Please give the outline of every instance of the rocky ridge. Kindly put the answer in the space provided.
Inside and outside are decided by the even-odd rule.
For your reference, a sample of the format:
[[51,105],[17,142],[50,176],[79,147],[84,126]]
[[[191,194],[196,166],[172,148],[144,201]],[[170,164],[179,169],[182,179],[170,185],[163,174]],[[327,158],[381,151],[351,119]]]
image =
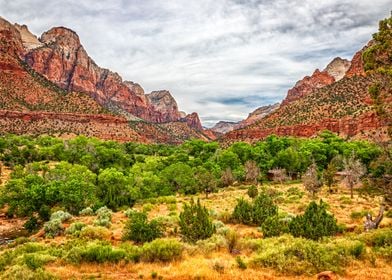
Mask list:
[[[207,139],[202,130],[198,130],[201,126],[198,116],[191,122],[183,118],[174,99],[169,92],[165,92],[165,108],[149,100],[143,89],[139,84],[133,82],[125,81],[116,73],[98,67],[87,54],[80,42],[77,34],[71,30],[63,27],[53,28],[44,34],[38,39],[28,30],[27,26],[10,23],[4,19],[0,17],[0,109],[8,110],[9,114],[5,114],[0,127],[2,132],[23,133],[23,127],[26,133],[38,134],[43,133],[53,133],[57,130],[72,134],[84,134],[101,138],[125,141],[155,142],[164,139],[164,143],[181,143],[189,134],[193,137]],[[190,130],[196,129],[194,134],[188,132],[183,135],[173,135],[172,131],[165,129],[153,128],[164,122],[171,122],[179,126],[191,124]],[[135,129],[130,127],[127,123],[135,120],[143,122]],[[81,121],[78,125],[78,119],[83,120],[84,116],[93,119],[89,122]],[[36,116],[46,116],[52,116],[46,120]],[[105,132],[104,127],[110,128],[113,132]],[[15,114],[19,111],[32,116]],[[21,128],[15,130],[15,122]],[[155,130],[156,134],[147,132]],[[167,137],[158,133],[168,134]],[[68,115],[64,121],[64,114]],[[74,115],[71,122],[70,115]],[[177,131],[182,134],[183,129]],[[145,121],[151,122],[148,126]],[[115,119],[111,118],[114,113]]]

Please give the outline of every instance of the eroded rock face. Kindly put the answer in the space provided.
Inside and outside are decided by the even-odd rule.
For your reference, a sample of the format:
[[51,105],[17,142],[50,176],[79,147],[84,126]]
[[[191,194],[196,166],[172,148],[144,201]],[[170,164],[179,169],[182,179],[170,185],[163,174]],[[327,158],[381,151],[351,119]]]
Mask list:
[[19,32],[20,33],[23,45],[26,50],[29,50],[41,47],[43,46],[43,42],[42,44],[35,35],[31,33],[26,25],[24,25],[14,24],[15,27]]
[[366,47],[365,48],[357,52],[353,57],[351,61],[351,65],[347,72],[346,73],[345,77],[360,76],[365,76],[364,65],[363,66],[362,54]]
[[288,91],[286,98],[282,101],[282,106],[286,105],[289,103],[299,99],[305,96],[310,93],[315,89],[321,88],[334,82],[335,82],[335,78],[326,71],[320,71],[317,68],[312,75],[304,77],[303,79],[297,82],[293,88]]
[[351,66],[351,62],[349,60],[343,59],[339,57],[336,57],[328,64],[324,70],[325,71],[335,79],[335,81],[338,81],[342,79],[345,75],[347,71],[350,67]]
[[233,130],[239,124],[236,122],[220,121],[214,125],[210,130],[217,133],[222,134],[228,133],[229,132]]
[[20,55],[24,52],[24,48],[22,42],[21,36],[20,34],[14,26],[7,21],[1,17],[0,18],[0,50],[2,53],[6,53],[14,55]]
[[197,130],[202,131],[203,129],[201,122],[197,113],[195,112],[192,113],[187,115],[182,121],[186,122],[189,126]]
[[180,118],[178,112],[171,113],[167,111],[161,112],[152,105],[144,94],[144,90],[136,83],[125,81],[117,74],[106,69],[101,68],[90,58],[80,42],[78,35],[73,31],[67,28],[61,27],[56,27],[42,34],[40,40],[43,45],[39,48],[30,50],[25,57],[26,61],[34,70],[43,75],[48,79],[67,91],[75,91],[86,92],[102,105],[109,108],[118,108],[145,120],[155,122],[162,122],[176,120]]
[[248,115],[247,119],[244,120],[239,123],[235,128],[236,129],[245,127],[253,124],[259,120],[269,115],[274,112],[280,107],[280,103],[276,103],[272,105],[263,106],[258,108],[254,111]]
[[161,119],[162,122],[176,121],[180,119],[181,118],[181,114],[178,109],[178,106],[176,101],[170,93],[170,92],[166,90],[162,90],[160,91],[154,91],[149,94],[146,95],[149,101],[153,106],[155,110],[160,112],[162,114]]

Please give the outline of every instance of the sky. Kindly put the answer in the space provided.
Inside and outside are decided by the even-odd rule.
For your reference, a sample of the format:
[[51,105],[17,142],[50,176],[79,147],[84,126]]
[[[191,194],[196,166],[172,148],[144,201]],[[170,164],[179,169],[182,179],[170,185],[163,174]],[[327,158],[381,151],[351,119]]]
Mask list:
[[180,109],[189,113],[198,112],[204,126],[208,127],[221,120],[238,121],[247,117],[248,113],[261,106],[281,101],[296,81],[313,72],[317,68],[322,69],[336,56],[349,59],[371,39],[371,35],[377,31],[378,21],[390,15],[392,7],[390,0],[242,0],[112,0],[108,1],[90,0],[0,0],[0,15],[9,21],[27,25],[34,34],[39,35],[55,26],[65,26],[77,32],[84,47],[98,65],[119,73],[124,79],[139,83],[147,93],[163,89],[169,90],[176,99]]

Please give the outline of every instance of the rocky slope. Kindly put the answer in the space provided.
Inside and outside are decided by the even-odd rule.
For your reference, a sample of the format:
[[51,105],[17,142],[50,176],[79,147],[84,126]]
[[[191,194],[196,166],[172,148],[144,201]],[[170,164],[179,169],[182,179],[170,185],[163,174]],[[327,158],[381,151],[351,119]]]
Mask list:
[[238,124],[238,122],[237,122],[220,121],[214,125],[210,130],[218,134],[224,134],[229,132],[235,129],[235,128]]
[[227,134],[223,137],[222,141],[228,143],[239,141],[253,142],[262,139],[271,134],[286,136],[312,137],[322,130],[327,129],[346,137],[370,138],[382,141],[388,140],[387,125],[386,119],[381,119],[377,113],[369,92],[371,86],[380,82],[378,76],[365,74],[362,54],[367,47],[355,54],[351,61],[336,58],[322,71],[316,70],[311,76],[307,76],[297,82],[293,88],[288,91],[287,96],[277,110],[252,124],[246,125]]
[[[142,87],[136,83],[122,80],[119,75],[108,70],[98,67],[87,54],[80,42],[77,34],[70,30],[62,27],[52,29],[42,35],[39,39],[29,32],[28,28],[17,24],[13,25],[0,17],[0,108],[3,118],[0,125],[0,132],[39,134],[43,133],[84,134],[101,138],[128,141],[178,143],[190,137],[207,139],[202,130],[200,121],[197,115],[192,115],[192,121],[187,118],[183,118],[175,100],[168,91],[154,92],[146,96]],[[184,124],[190,128],[175,130],[181,135],[174,135],[173,131],[162,128],[157,123],[174,122],[173,126],[183,127]],[[130,121],[141,121],[141,125],[132,128],[128,123]],[[151,122],[148,126],[145,121]]]

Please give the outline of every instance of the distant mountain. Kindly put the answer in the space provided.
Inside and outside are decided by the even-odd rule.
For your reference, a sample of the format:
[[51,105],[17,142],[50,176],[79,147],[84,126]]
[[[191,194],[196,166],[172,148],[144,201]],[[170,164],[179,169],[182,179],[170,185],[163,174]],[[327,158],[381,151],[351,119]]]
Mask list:
[[[118,74],[99,67],[88,55],[75,32],[65,27],[55,27],[44,33],[38,38],[28,30],[26,25],[12,24],[0,17],[0,113],[3,117],[0,121],[0,132],[39,134],[43,133],[58,134],[84,134],[101,138],[130,141],[179,143],[191,137],[208,140],[210,136],[204,134],[197,112],[186,116],[178,110],[177,104],[169,91],[156,91],[145,95],[143,88],[137,83],[123,80]],[[137,121],[137,125],[129,125]]]
[[[221,137],[222,142],[231,143],[237,141],[244,141],[253,142],[262,139],[271,134],[286,136],[312,137],[321,131],[327,129],[345,137],[364,138],[380,141],[390,140],[390,134],[387,133],[390,126],[392,113],[392,97],[388,72],[391,67],[392,62],[386,58],[386,46],[391,46],[392,42],[385,44],[385,40],[392,40],[385,35],[386,39],[382,42],[375,40],[370,41],[364,48],[356,53],[350,61],[338,57],[334,59],[320,72],[317,68],[311,76],[306,76],[295,84],[293,88],[289,90],[281,105],[272,112],[254,122],[246,123]],[[379,68],[378,72],[370,71],[366,74],[365,67],[369,68],[378,61],[383,61],[383,66]],[[369,57],[371,53],[373,61],[364,64],[363,55]],[[377,88],[382,88],[383,94],[378,94]],[[375,52],[380,49],[384,51]]]

